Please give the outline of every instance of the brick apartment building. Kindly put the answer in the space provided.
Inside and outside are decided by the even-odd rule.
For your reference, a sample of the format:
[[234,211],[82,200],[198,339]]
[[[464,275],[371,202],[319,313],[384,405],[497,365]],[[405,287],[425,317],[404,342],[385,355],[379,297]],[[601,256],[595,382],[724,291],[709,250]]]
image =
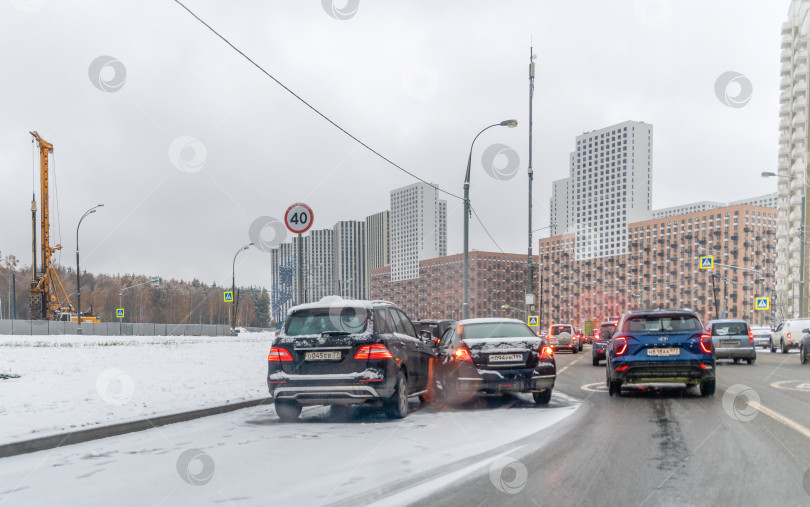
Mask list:
[[[442,257],[419,261],[419,278],[391,282],[390,266],[371,270],[371,299],[384,299],[396,303],[413,319],[460,319],[463,293],[462,275],[463,269],[463,254]],[[481,317],[512,317],[523,320],[528,264],[526,255],[476,251],[471,251],[470,255],[470,316],[474,318]]]
[[[575,261],[575,234],[540,239],[539,243],[542,327],[558,322],[569,322],[577,326],[588,320],[602,320],[607,317],[620,315],[623,311],[641,308],[692,308],[704,322],[715,317],[711,272],[715,275],[715,291],[720,313],[725,308],[727,318],[742,318],[752,324],[766,325],[786,316],[783,309],[790,304],[774,300],[774,273],[777,211],[772,208],[749,205],[733,205],[628,224],[628,253]],[[753,306],[755,296],[771,296],[771,311],[754,311]],[[699,270],[699,257],[713,254],[716,267],[711,270]],[[736,266],[740,268],[720,266],[716,263]]]

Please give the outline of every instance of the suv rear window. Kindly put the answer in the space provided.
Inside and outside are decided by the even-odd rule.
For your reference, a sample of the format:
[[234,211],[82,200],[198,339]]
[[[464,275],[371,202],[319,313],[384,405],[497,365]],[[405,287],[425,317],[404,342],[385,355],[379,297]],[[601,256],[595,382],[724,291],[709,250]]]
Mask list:
[[642,315],[629,317],[625,322],[623,328],[624,332],[640,332],[644,333],[665,332],[692,331],[702,331],[699,319],[695,316],[686,314],[675,314],[673,315]]
[[551,334],[555,336],[560,334],[564,332],[568,333],[572,335],[574,334],[571,326],[563,325],[554,325],[551,330]]
[[733,335],[746,335],[748,332],[747,325],[742,322],[734,322],[730,323],[714,323],[712,330],[712,335],[720,336]]
[[615,331],[616,325],[615,323],[608,323],[604,324],[599,325],[599,333],[602,338],[604,338],[611,334]]
[[289,336],[316,335],[327,333],[342,334],[357,334],[365,331],[369,313],[365,308],[343,307],[341,308],[327,308],[309,309],[297,311],[288,317],[285,327],[285,334]]

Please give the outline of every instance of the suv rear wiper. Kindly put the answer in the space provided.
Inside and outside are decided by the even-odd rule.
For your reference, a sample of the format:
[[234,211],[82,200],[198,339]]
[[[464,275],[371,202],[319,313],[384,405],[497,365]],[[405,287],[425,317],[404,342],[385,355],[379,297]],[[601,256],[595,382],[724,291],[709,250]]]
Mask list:
[[320,334],[323,336],[332,336],[347,335],[351,334],[350,332],[346,331],[325,331]]

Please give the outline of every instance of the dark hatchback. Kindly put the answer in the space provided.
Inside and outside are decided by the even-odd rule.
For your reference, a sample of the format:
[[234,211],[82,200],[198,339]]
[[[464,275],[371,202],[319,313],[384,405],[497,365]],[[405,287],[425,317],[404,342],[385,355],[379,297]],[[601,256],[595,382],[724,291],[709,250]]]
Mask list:
[[716,357],[711,335],[704,333],[700,320],[692,310],[629,311],[623,315],[609,344],[606,369],[606,382],[610,395],[621,395],[622,384],[681,383],[688,385],[699,385],[701,396],[714,395],[716,382]]
[[273,342],[268,358],[268,387],[280,419],[288,421],[297,419],[303,405],[330,405],[336,410],[355,404],[382,405],[390,417],[401,418],[407,414],[409,397],[424,394],[429,380],[429,366],[436,344],[418,339],[414,326],[402,310],[391,302],[346,300],[331,295],[319,302],[297,306],[289,310],[283,329]]
[[453,404],[463,403],[478,395],[514,393],[531,393],[536,404],[549,404],[556,377],[556,364],[552,349],[524,323],[516,319],[491,318],[487,319],[471,319],[459,321],[457,326],[446,331],[440,340],[438,354],[434,364],[434,393],[437,401]]
[[606,360],[606,351],[612,336],[616,328],[617,322],[604,322],[599,325],[598,330],[594,333],[592,351],[592,362],[593,366],[599,366],[601,360]]

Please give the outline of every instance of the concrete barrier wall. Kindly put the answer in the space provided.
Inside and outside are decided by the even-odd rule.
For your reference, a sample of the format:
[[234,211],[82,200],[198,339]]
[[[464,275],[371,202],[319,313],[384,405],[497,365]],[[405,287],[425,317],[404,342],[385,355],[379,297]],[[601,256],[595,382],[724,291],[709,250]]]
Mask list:
[[[230,336],[230,327],[226,325],[175,324],[129,323],[112,322],[92,323],[86,322],[81,325],[83,335],[110,336]],[[0,335],[76,335],[78,324],[74,322],[33,320],[20,320],[0,319]]]

